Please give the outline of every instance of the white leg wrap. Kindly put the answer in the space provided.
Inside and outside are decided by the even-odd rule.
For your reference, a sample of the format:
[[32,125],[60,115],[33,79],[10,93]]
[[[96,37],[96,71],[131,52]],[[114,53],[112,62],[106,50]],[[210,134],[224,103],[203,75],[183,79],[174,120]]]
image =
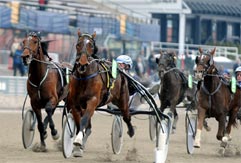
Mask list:
[[76,137],[74,141],[74,144],[77,144],[82,145],[83,133],[81,130]]
[[195,139],[194,146],[199,147],[200,147],[201,137],[201,130],[199,129],[198,128],[195,136]]

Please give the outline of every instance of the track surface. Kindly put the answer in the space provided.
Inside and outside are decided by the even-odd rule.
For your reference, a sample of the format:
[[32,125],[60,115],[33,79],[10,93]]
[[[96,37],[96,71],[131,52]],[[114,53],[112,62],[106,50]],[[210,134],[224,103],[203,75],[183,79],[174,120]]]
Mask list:
[[[102,113],[97,113],[94,115],[92,123],[93,127],[91,136],[90,136],[86,145],[86,150],[82,158],[73,158],[65,159],[57,147],[57,142],[53,141],[50,135],[47,139],[48,152],[44,153],[36,153],[29,149],[27,150],[23,148],[21,136],[22,120],[20,111],[9,111],[11,112],[0,111],[0,118],[1,125],[0,136],[0,163],[47,163],[86,162],[90,163],[105,162],[125,163],[137,162],[150,163],[154,162],[154,154],[155,142],[151,142],[149,138],[148,122],[147,117],[144,115],[133,117],[133,123],[136,127],[136,135],[130,139],[126,133],[127,129],[124,125],[124,144],[121,153],[118,155],[113,155],[111,147],[111,128],[113,117]],[[188,162],[193,163],[225,163],[229,162],[236,163],[240,163],[241,159],[240,154],[232,155],[229,157],[223,157],[218,154],[219,147],[219,143],[216,139],[217,123],[214,119],[209,119],[209,123],[212,128],[211,132],[204,131],[202,137],[202,144],[201,149],[195,149],[194,154],[190,155],[187,154],[185,142],[184,109],[179,108],[179,121],[177,127],[176,133],[171,135],[167,160],[166,163],[184,163]],[[241,145],[241,133],[239,129],[234,129],[232,134],[233,138],[233,144],[239,148]],[[61,133],[61,110],[57,110],[54,118],[59,132]],[[35,136],[33,145],[39,141],[39,135],[36,128]]]

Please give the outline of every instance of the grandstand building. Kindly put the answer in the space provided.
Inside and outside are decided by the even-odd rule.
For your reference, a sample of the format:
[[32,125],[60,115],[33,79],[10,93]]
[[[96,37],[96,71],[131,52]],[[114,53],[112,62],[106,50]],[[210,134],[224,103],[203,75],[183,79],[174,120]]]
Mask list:
[[229,42],[241,43],[241,0],[204,0],[200,1],[196,0],[64,0],[60,1],[56,0],[50,0],[45,4],[39,4],[39,0],[0,0],[0,41],[6,43],[0,45],[0,49],[9,49],[15,37],[23,37],[29,31],[41,31],[44,36],[48,39],[59,40],[55,42],[52,42],[49,48],[51,52],[55,52],[60,54],[65,61],[68,57],[69,53],[73,53],[72,50],[76,29],[80,28],[82,32],[92,33],[93,31],[97,31],[97,44],[102,47],[107,47],[119,54],[126,54],[137,55],[144,47],[148,47],[150,42],[163,42],[178,43],[179,54],[183,54],[185,44],[205,44],[211,42]]
[[[180,39],[180,33],[181,27],[185,28],[185,42],[195,44],[205,44],[208,42],[224,42],[228,41],[237,43],[241,44],[241,4],[241,0],[201,0],[203,1],[195,0],[96,0],[108,5],[110,2],[118,6],[118,9],[123,10],[120,6],[130,9],[135,12],[140,13],[144,16],[154,18],[160,20],[160,42],[172,42],[177,43]],[[185,26],[180,26],[180,22],[185,22]],[[183,13],[185,16],[183,21]]]

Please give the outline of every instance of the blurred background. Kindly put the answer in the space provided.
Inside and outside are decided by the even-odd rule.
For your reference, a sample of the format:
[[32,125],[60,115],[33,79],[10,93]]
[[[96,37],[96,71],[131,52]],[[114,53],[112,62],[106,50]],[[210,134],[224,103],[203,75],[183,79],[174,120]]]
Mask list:
[[79,29],[84,33],[97,33],[96,43],[99,49],[98,56],[111,60],[122,54],[130,55],[134,62],[133,72],[143,78],[149,78],[156,81],[156,75],[155,54],[157,54],[162,50],[166,50],[175,51],[178,56],[177,65],[179,68],[188,73],[193,73],[194,61],[200,46],[206,51],[217,47],[215,60],[221,70],[227,70],[232,74],[234,63],[240,64],[241,42],[241,0],[149,0],[45,0],[0,0],[0,103],[5,103],[6,109],[11,103],[13,108],[19,108],[15,103],[7,102],[6,95],[15,97],[15,101],[23,102],[23,97],[16,99],[18,97],[27,95],[25,86],[27,75],[27,67],[24,67],[24,73],[18,70],[14,71],[14,56],[23,39],[29,31],[41,32],[42,40],[52,40],[49,44],[48,51],[54,60],[58,62],[63,61],[73,63],[75,56],[75,43],[77,39],[77,30]]

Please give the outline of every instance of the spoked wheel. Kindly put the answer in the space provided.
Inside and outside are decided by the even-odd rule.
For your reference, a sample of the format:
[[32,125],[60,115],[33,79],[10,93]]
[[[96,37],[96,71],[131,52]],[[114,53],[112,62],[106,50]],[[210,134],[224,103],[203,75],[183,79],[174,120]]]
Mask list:
[[62,136],[62,140],[63,154],[65,158],[67,158],[71,157],[73,149],[73,143],[75,136],[76,131],[76,127],[73,117],[71,113],[68,113],[63,126]]
[[196,111],[186,111],[185,123],[186,133],[186,142],[187,152],[188,154],[192,154],[194,150],[194,145],[193,147],[195,138],[197,123],[197,113],[194,112]]
[[22,140],[24,148],[27,149],[31,146],[34,138],[35,130],[36,118],[35,113],[31,110],[27,110],[24,116],[22,127]]
[[150,139],[151,141],[155,141],[156,139],[156,131],[157,123],[156,116],[152,115],[149,115],[149,133]]
[[[157,141],[156,154],[155,162],[165,162],[167,157],[168,152],[169,140],[170,132],[172,128],[172,122],[171,117],[169,118],[163,119],[161,122],[161,124],[158,124],[157,136],[158,140]],[[163,114],[169,115],[173,113],[169,112],[164,111],[167,112]]]
[[121,116],[115,116],[114,121],[113,119],[112,130],[111,137],[112,149],[114,154],[118,154],[122,151],[121,150],[123,143],[123,131],[122,120]]

